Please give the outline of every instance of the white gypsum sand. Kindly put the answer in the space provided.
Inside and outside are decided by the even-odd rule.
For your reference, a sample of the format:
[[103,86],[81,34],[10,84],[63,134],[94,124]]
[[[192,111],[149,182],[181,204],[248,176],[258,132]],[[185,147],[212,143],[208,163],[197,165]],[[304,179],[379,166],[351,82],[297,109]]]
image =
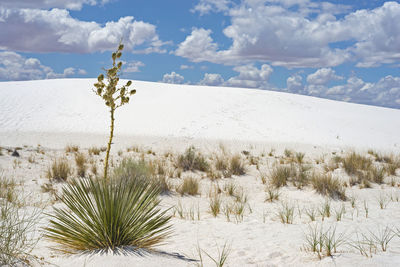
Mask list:
[[[169,183],[179,186],[184,177],[192,176],[199,180],[201,194],[196,196],[182,196],[173,190],[171,194],[161,196],[163,208],[182,207],[183,219],[176,210],[172,222],[175,234],[154,253],[135,253],[124,255],[81,255],[67,257],[51,251],[52,243],[42,238],[32,253],[43,260],[33,261],[34,265],[85,266],[192,266],[198,263],[197,245],[215,259],[226,242],[231,247],[226,266],[362,266],[396,266],[400,264],[400,237],[393,237],[386,252],[376,249],[371,258],[361,255],[357,249],[346,244],[341,245],[333,257],[324,257],[320,260],[317,255],[305,250],[305,238],[310,226],[321,225],[326,229],[336,226],[337,234],[345,234],[347,241],[353,240],[358,232],[368,236],[388,226],[392,229],[400,228],[399,176],[386,174],[384,185],[372,183],[370,188],[361,189],[359,184],[346,188],[346,197],[355,199],[355,206],[349,201],[331,200],[332,216],[323,220],[317,211],[316,222],[311,222],[305,210],[321,209],[326,200],[308,185],[298,190],[292,183],[281,188],[279,200],[271,203],[265,201],[266,193],[260,177],[264,172],[268,176],[275,163],[290,167],[289,159],[284,159],[285,148],[305,153],[305,163],[320,171],[336,154],[343,157],[354,149],[369,158],[374,159],[366,152],[370,148],[383,153],[398,153],[400,121],[399,110],[352,104],[304,96],[258,90],[161,84],[137,81],[132,84],[138,91],[129,104],[116,112],[116,137],[112,152],[113,167],[125,157],[133,157],[167,161],[170,169],[174,170],[172,157],[167,160],[164,155],[168,150],[176,157],[193,143],[213,165],[217,154],[221,154],[220,144],[231,154],[239,152],[248,169],[245,175],[212,180],[203,172],[183,172],[180,179],[174,171]],[[65,79],[60,80],[0,83],[0,146],[11,149],[18,146],[21,157],[15,158],[4,148],[0,157],[0,167],[4,177],[14,177],[19,184],[16,188],[26,200],[21,209],[28,210],[35,206],[43,207],[45,212],[51,212],[53,206],[61,206],[43,186],[49,184],[58,192],[64,183],[51,182],[45,174],[53,159],[66,156],[75,170],[74,153],[66,154],[64,149],[67,144],[77,144],[87,156],[90,146],[105,146],[109,124],[108,111],[90,89],[94,79]],[[209,211],[209,191],[217,185],[221,190],[222,209],[237,202],[223,188],[233,182],[239,193],[243,192],[248,198],[242,218],[231,213],[228,221],[222,210],[215,219]],[[294,207],[293,224],[282,224],[277,213],[285,203]],[[91,175],[91,166],[96,163],[100,172],[104,152],[89,157],[87,174]],[[331,174],[348,185],[350,178],[340,164]],[[338,223],[334,212],[340,210],[343,204],[346,212]],[[204,266],[215,265],[203,252]],[[383,197],[387,206],[382,210],[378,201]],[[138,152],[127,152],[127,147],[137,146]],[[47,225],[45,216],[39,226]],[[242,153],[243,149],[251,154],[247,157]],[[381,167],[385,163],[373,162]]]

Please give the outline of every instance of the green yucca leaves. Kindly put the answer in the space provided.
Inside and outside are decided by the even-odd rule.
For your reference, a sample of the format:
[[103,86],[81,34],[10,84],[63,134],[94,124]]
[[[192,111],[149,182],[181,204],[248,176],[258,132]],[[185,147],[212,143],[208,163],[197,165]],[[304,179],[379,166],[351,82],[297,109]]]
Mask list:
[[50,224],[46,229],[45,236],[58,244],[57,250],[67,253],[75,253],[90,250],[112,250],[125,247],[144,248],[150,248],[161,243],[171,232],[171,227],[168,223],[171,217],[158,208],[160,188],[143,179],[138,180],[132,179],[114,179],[108,180],[91,178],[84,180],[73,180],[71,184],[64,187],[62,201],[68,209],[55,208],[55,214],[51,216]]

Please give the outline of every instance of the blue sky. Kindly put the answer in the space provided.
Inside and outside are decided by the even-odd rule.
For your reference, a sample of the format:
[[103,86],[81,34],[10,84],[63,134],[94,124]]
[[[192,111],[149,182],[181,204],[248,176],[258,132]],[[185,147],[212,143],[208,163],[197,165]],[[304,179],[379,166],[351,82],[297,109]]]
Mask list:
[[0,73],[0,81],[83,77],[97,77],[102,68],[110,65],[110,54],[122,37],[126,47],[123,56],[125,62],[123,78],[140,80],[220,86],[255,88],[288,92],[366,104],[400,108],[400,3],[396,1],[357,0],[349,1],[279,0],[198,0],[194,1],[180,0],[53,0],[1,0],[0,7]]

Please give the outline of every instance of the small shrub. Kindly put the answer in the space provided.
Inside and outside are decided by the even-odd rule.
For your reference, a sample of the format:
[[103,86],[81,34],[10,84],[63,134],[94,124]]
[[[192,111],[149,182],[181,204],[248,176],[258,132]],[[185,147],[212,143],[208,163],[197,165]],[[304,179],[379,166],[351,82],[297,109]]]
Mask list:
[[79,151],[79,147],[78,145],[74,145],[70,144],[71,145],[67,145],[65,149],[65,152],[68,153],[75,153]]
[[58,158],[60,159],[55,159],[52,163],[51,167],[47,170],[47,177],[54,180],[61,181],[66,181],[71,173],[71,168],[69,163],[67,159],[65,158]]
[[150,181],[154,185],[159,187],[162,193],[166,193],[170,190],[170,186],[165,176],[156,174],[156,169],[154,168],[154,164],[150,164],[144,160],[135,160],[131,158],[128,158],[123,160],[114,170],[113,175],[114,179],[133,180],[146,180]]
[[286,148],[284,151],[284,154],[286,158],[288,158],[292,157],[293,153],[293,151],[290,151],[292,150]]
[[306,154],[299,152],[298,151],[295,155],[296,162],[299,164],[303,164],[305,155]]
[[180,186],[177,191],[182,195],[187,194],[191,195],[195,195],[199,194],[199,181],[196,179],[192,177],[188,177],[184,179],[183,182]]
[[398,167],[396,164],[389,163],[385,165],[385,171],[390,175],[396,175],[396,171]]
[[75,161],[77,168],[77,175],[81,177],[85,177],[86,172],[87,168],[87,159],[85,155],[85,154],[79,152],[75,154]]
[[229,177],[233,174],[230,172],[229,165],[229,160],[227,157],[223,156],[217,156],[215,162],[215,167],[218,171],[222,172],[223,176],[225,177]]
[[303,188],[303,187],[308,185],[310,180],[310,176],[311,166],[304,165],[302,164],[298,164],[294,169],[293,167],[294,172],[294,176],[292,179],[293,185],[295,186],[299,189]]
[[363,170],[365,171],[369,169],[372,164],[372,160],[369,158],[363,156],[354,152],[353,152],[349,154],[342,160],[343,166],[347,174],[352,175],[357,175],[359,170]]
[[376,183],[381,184],[384,182],[385,173],[385,169],[381,167],[378,167],[372,166],[369,171],[370,171],[371,180]]
[[187,149],[184,154],[183,154],[178,157],[177,166],[181,168],[185,171],[192,171],[196,170],[203,171],[207,171],[210,167],[204,156],[201,153],[196,151],[196,149],[192,146]]
[[101,151],[100,148],[96,147],[92,146],[94,147],[89,148],[88,151],[89,155],[99,155]]
[[97,165],[98,164],[94,163],[91,165],[91,170],[92,174],[96,176],[97,174]]
[[271,172],[270,175],[271,184],[277,188],[284,186],[286,186],[289,179],[292,171],[290,167],[277,165],[277,166],[274,167]]
[[329,174],[314,174],[311,180],[311,183],[313,187],[319,194],[323,195],[328,196],[334,199],[346,200],[345,190],[344,188],[340,183],[338,179],[334,178]]
[[241,155],[234,155],[230,160],[230,173],[232,173],[234,175],[239,175],[237,176],[244,175],[246,172],[245,167],[243,162],[240,156]]

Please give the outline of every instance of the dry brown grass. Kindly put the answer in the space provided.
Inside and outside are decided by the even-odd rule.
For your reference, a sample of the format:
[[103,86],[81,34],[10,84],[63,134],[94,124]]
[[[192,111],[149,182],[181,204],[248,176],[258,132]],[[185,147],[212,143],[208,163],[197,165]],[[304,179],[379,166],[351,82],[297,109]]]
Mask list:
[[68,158],[60,158],[53,160],[53,161],[50,167],[48,168],[47,173],[47,177],[50,179],[58,181],[66,181],[71,173],[72,173],[70,164],[69,163],[67,159]]
[[71,145],[67,145],[65,148],[65,152],[68,153],[75,153],[79,151],[79,147],[78,145],[74,145],[70,144]]
[[344,187],[343,187],[338,179],[332,177],[332,175],[328,174],[320,174],[314,173],[314,174],[311,180],[311,183],[313,187],[319,194],[323,195],[328,196],[334,199],[347,200],[346,196]]
[[81,177],[85,177],[86,172],[88,167],[87,164],[87,158],[85,154],[80,152],[77,152],[75,155],[75,161],[77,169],[77,175]]
[[185,194],[191,195],[195,195],[199,194],[199,182],[196,178],[190,177],[186,177],[185,179],[184,177],[183,183],[178,187],[177,192],[181,194],[182,196]]

